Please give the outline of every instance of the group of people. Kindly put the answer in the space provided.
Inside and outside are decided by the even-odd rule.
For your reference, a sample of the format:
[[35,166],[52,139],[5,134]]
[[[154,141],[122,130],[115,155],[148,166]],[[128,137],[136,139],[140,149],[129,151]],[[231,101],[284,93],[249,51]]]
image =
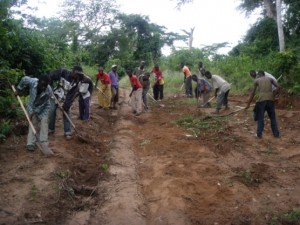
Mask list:
[[[200,75],[198,76],[195,74],[191,75],[190,69],[183,63],[180,64],[184,77],[185,90],[187,98],[193,97],[192,88],[192,80],[197,83],[195,90],[195,97],[198,98],[202,97],[203,99],[201,107],[210,107],[210,102],[213,98],[217,98],[215,114],[218,114],[223,105],[228,110],[228,96],[231,86],[225,79],[218,75],[212,75],[210,71],[205,70],[202,62],[199,62],[198,67]],[[275,110],[275,103],[274,105],[275,96],[278,92],[280,88],[275,77],[267,72],[261,71],[250,70],[249,73],[251,77],[255,79],[253,89],[251,93],[245,109],[249,108],[254,96],[257,89],[259,90],[258,97],[254,109],[254,120],[257,121],[257,129],[256,134],[257,138],[261,139],[264,127],[264,115],[266,111],[271,121],[271,126],[272,132],[274,137],[278,138],[280,135],[277,124]],[[209,100],[209,95],[213,87],[215,90],[214,97]],[[211,84],[203,78],[211,79]]]
[[[228,96],[230,89],[230,85],[225,79],[218,75],[212,75],[210,71],[205,70],[202,62],[199,62],[198,67],[200,73],[199,77],[195,74],[192,75],[190,70],[185,63],[181,63],[180,66],[184,75],[185,93],[188,98],[193,98],[192,81],[194,81],[197,83],[194,92],[195,92],[195,96],[198,100],[201,96],[203,98],[201,107],[210,107],[210,102],[209,97],[213,87],[215,91],[214,97],[217,98],[217,104],[216,109],[214,113],[218,114],[223,105],[228,110]],[[204,78],[211,79],[211,84]]]
[[[27,110],[30,119],[34,126],[39,127],[39,140],[43,146],[44,149],[48,147],[48,133],[54,133],[55,131],[56,112],[58,107],[64,112],[63,118],[64,134],[67,138],[71,138],[72,134],[71,127],[71,121],[69,115],[69,111],[74,101],[78,96],[79,100],[79,119],[84,120],[88,120],[90,115],[90,103],[93,90],[93,83],[90,78],[85,75],[84,74],[81,66],[75,65],[71,71],[66,69],[60,69],[53,71],[46,75],[41,76],[38,78],[34,78],[27,76],[23,77],[17,86],[16,91],[16,95],[24,95],[24,90],[29,87],[29,101],[27,105]],[[34,151],[35,149],[36,138],[30,126],[27,139],[27,143],[26,147],[28,151]]]
[[[133,72],[131,69],[127,69],[126,72],[129,78],[132,88],[130,95],[129,94],[133,113],[137,116],[141,114],[144,107],[144,111],[148,111],[148,94],[156,101],[161,101],[164,97],[164,80],[162,72],[157,63],[152,69],[150,73],[145,70],[145,61],[141,61],[139,66]],[[153,92],[154,97],[153,98],[149,92],[151,84],[150,83],[150,76],[152,72],[154,76],[154,82],[152,86]]]
[[[117,110],[117,105],[119,98],[119,76],[117,72],[117,68],[118,66],[114,64],[113,66],[112,64],[111,70],[108,74],[104,72],[104,71],[103,67],[99,67],[98,72],[96,75],[96,79],[95,88],[98,88],[99,92],[98,94],[98,98],[99,108],[103,108],[105,110],[111,109],[113,110]],[[97,87],[97,86],[99,79],[101,83],[100,88]]]
[[[93,88],[99,89],[98,99],[100,108],[116,110],[119,96],[119,77],[117,71],[117,65],[113,65],[110,72],[108,74],[104,72],[103,67],[99,67],[95,85],[90,78],[83,73],[82,67],[75,65],[72,70],[64,69],[59,69],[51,72],[38,78],[32,78],[25,75],[17,86],[16,95],[21,95],[23,90],[29,87],[29,101],[27,105],[27,110],[30,120],[35,126],[39,125],[40,130],[39,135],[41,144],[48,149],[48,133],[55,133],[56,112],[59,107],[63,112],[63,117],[64,135],[68,138],[72,138],[71,121],[69,115],[70,108],[75,99],[79,96],[79,119],[86,121],[90,119],[90,111],[91,99]],[[198,68],[201,75],[191,74],[190,70],[183,62],[180,66],[184,75],[185,92],[187,97],[193,97],[192,85],[192,81],[196,82],[195,94],[196,98],[203,98],[201,107],[210,107],[209,95],[214,87],[216,95],[212,98],[217,98],[216,109],[214,113],[218,113],[223,106],[228,110],[228,96],[230,89],[230,84],[219,75],[212,75],[210,71],[205,70],[201,61]],[[257,138],[262,138],[262,134],[264,127],[264,114],[266,110],[271,121],[271,126],[274,137],[280,136],[276,120],[274,101],[275,95],[280,88],[274,76],[263,71],[257,71],[251,70],[249,75],[255,79],[253,88],[245,109],[249,108],[257,89],[259,90],[259,95],[254,109],[255,121],[257,121]],[[133,113],[138,116],[142,113],[143,107],[146,112],[148,108],[147,94],[150,89],[150,74],[154,73],[154,82],[152,86],[155,102],[164,99],[164,80],[162,72],[157,64],[152,68],[151,72],[145,71],[145,62],[141,61],[140,65],[135,70],[127,69],[126,72],[132,87],[130,94],[131,104]],[[36,138],[30,126],[27,141],[27,150],[32,151],[35,149]],[[99,79],[101,83],[100,88],[97,87]],[[211,80],[211,83],[206,80]]]
[[[151,84],[150,83],[150,76],[152,72],[154,75],[154,81],[153,88],[154,100],[158,101],[163,99],[163,93],[164,81],[163,77],[162,72],[157,64],[153,68],[150,73],[145,70],[145,61],[141,61],[139,66],[133,70],[129,69],[126,70],[132,89],[129,95],[133,113],[137,116],[141,115],[142,111],[148,111],[148,97]],[[110,72],[108,74],[104,72],[103,67],[99,67],[98,72],[96,75],[96,82],[95,86],[99,91],[98,97],[99,107],[105,110],[110,109],[116,110],[117,108],[116,104],[117,104],[119,97],[119,77],[117,71],[117,65],[113,65]],[[99,79],[101,84],[99,89],[97,86]]]

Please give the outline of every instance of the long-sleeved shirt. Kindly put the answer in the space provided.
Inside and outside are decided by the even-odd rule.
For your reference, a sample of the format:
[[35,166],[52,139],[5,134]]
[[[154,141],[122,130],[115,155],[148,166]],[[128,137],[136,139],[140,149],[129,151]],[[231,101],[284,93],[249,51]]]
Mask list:
[[23,90],[24,88],[28,86],[29,88],[29,95],[30,93],[29,101],[27,105],[27,112],[30,114],[35,113],[40,120],[44,117],[49,115],[48,114],[50,109],[50,99],[52,95],[52,90],[50,86],[48,85],[45,91],[44,91],[39,94],[37,92],[38,79],[26,76],[21,79],[21,80],[17,87],[19,90]]

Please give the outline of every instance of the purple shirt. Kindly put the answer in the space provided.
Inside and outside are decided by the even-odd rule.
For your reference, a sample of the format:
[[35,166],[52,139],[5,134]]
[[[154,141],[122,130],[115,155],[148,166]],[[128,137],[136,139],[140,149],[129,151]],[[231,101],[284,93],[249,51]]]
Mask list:
[[111,81],[111,86],[115,88],[118,88],[119,84],[118,79],[118,74],[115,72],[111,70],[109,73],[109,74]]

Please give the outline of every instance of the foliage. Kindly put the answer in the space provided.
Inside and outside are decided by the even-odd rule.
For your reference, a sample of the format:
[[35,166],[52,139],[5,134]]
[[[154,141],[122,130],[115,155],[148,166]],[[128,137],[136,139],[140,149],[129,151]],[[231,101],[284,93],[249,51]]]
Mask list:
[[186,63],[186,64],[193,72],[194,73],[198,73],[198,71],[197,67],[199,62],[201,61],[205,63],[209,61],[207,60],[209,59],[205,58],[204,54],[200,49],[192,48],[191,50],[187,49],[177,50],[179,51],[173,51],[171,54],[165,61],[166,66],[171,70],[177,71],[181,71],[180,67],[180,63]]
[[10,129],[9,122],[10,121],[2,120],[0,124],[0,142],[1,142],[5,141],[6,137],[10,132]]
[[66,21],[72,21],[78,25],[74,31],[79,38],[82,43],[89,42],[93,42],[93,38],[98,36],[105,31],[104,30],[108,28],[114,24],[114,18],[117,12],[117,6],[115,0],[84,0],[86,1],[78,0],[64,0],[63,5],[63,9],[61,15]]
[[279,72],[277,73],[282,75],[283,79],[282,83],[283,87],[287,88],[289,93],[299,93],[300,91],[300,67],[299,60],[295,54],[289,50],[286,51],[282,53],[277,53],[274,57],[273,64],[273,68]]
[[300,213],[299,209],[294,209],[290,211],[290,212],[283,215],[281,220],[286,223],[290,223],[288,224],[298,222],[300,219]]
[[226,119],[227,118],[212,118],[208,119],[200,118],[194,118],[191,116],[186,116],[188,117],[181,118],[176,121],[177,124],[186,128],[189,130],[191,130],[194,134],[198,135],[206,130],[213,130],[217,132],[221,132],[224,128],[224,123]]
[[18,115],[16,107],[17,103],[17,101],[13,94],[11,87],[11,84],[16,84],[21,78],[24,74],[24,71],[16,69],[2,69],[4,70],[0,70],[0,84],[1,88],[0,93],[0,118],[4,118],[9,119],[16,118],[17,114]]

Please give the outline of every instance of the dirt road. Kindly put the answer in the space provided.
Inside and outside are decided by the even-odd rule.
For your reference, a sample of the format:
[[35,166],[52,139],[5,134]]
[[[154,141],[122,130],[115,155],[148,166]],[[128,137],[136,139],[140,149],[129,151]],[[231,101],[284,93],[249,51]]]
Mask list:
[[[150,112],[145,113],[138,117],[133,116],[128,101],[128,92],[123,89],[118,111],[106,111],[97,108],[97,93],[93,95],[91,120],[87,123],[76,119],[78,112],[75,104],[72,110],[72,119],[89,143],[84,143],[75,136],[70,140],[64,140],[61,113],[58,119],[56,133],[49,138],[55,156],[45,158],[38,150],[31,154],[25,151],[26,136],[20,123],[6,142],[0,145],[0,160],[1,164],[0,177],[0,224],[65,224],[70,225],[97,224],[114,225],[171,224],[180,225],[199,224],[203,225],[280,224],[299,224],[300,210],[300,135],[300,113],[297,108],[292,111],[281,108],[276,111],[282,137],[278,139],[271,135],[269,120],[267,120],[262,141],[254,137],[256,126],[250,110],[222,117],[211,117],[212,108],[202,109],[187,103],[184,97],[168,97],[163,101],[164,107],[152,104]],[[229,96],[230,110],[220,112],[224,115],[235,110],[240,106],[245,106],[246,96]]]

